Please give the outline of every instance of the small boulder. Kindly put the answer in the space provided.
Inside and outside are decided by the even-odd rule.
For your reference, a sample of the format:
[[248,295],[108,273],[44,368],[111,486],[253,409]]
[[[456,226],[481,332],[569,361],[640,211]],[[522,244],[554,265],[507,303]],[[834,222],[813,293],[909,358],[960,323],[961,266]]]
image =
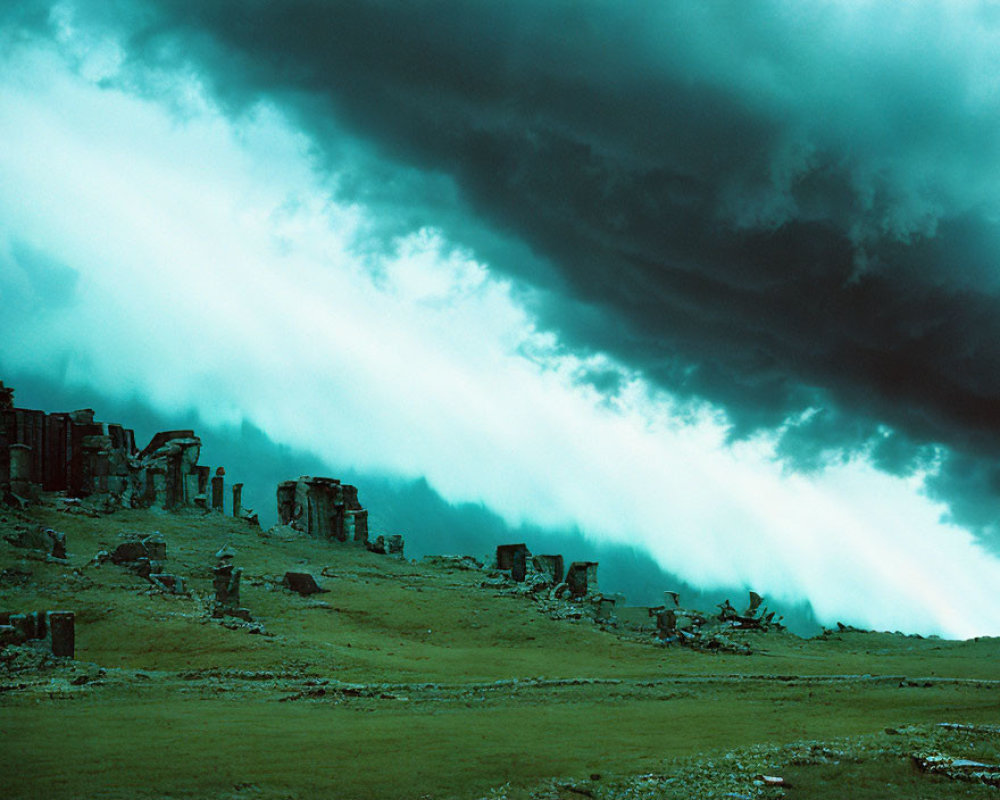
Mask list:
[[286,572],[283,581],[283,585],[287,588],[303,596],[307,596],[312,594],[328,592],[329,590],[320,587],[312,575],[308,573],[292,572]]

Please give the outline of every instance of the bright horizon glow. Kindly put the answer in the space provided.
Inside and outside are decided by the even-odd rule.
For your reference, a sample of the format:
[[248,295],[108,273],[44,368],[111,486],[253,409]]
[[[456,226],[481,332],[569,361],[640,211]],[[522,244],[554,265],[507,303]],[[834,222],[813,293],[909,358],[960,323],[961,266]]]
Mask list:
[[[789,474],[766,437],[727,445],[725,413],[715,408],[686,406],[605,355],[573,354],[554,332],[540,330],[514,285],[433,228],[412,231],[383,252],[372,253],[365,238],[375,211],[335,200],[336,178],[320,174],[310,155],[311,143],[274,107],[262,104],[235,121],[217,109],[191,76],[154,75],[166,98],[161,103],[104,83],[122,68],[114,42],[85,40],[66,27],[61,48],[37,41],[16,45],[0,58],[0,284],[0,333],[6,365],[125,398],[138,394],[163,413],[193,406],[212,426],[251,421],[276,441],[314,452],[333,466],[426,480],[447,502],[480,502],[509,522],[560,528],[575,526],[595,540],[638,544],[669,570],[702,589],[744,584],[783,602],[810,601],[820,621],[966,637],[1000,633],[1000,562],[962,529],[941,521],[948,508],[922,494],[922,479],[889,476],[859,457],[813,474]],[[622,378],[617,393],[603,394],[582,379],[590,369],[614,372]]]

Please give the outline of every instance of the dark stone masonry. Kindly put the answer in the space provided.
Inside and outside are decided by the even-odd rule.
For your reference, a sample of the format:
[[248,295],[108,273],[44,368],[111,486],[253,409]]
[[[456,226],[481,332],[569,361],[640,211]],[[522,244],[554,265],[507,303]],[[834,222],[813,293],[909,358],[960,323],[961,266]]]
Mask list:
[[0,383],[0,499],[25,500],[36,498],[40,491],[63,492],[70,498],[101,497],[121,507],[177,509],[185,507],[222,510],[223,472],[221,468],[210,482],[210,468],[198,464],[202,441],[190,429],[158,432],[144,449],[137,448],[133,431],[119,424],[96,421],[92,409],[53,413],[14,407],[13,390]]

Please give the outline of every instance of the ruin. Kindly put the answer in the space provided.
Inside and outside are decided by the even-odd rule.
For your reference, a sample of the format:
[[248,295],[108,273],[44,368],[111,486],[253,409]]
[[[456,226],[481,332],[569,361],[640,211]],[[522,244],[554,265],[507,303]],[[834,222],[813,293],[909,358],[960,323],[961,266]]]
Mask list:
[[550,583],[554,585],[562,583],[564,576],[564,560],[562,555],[538,555],[532,557],[532,564],[536,572],[540,573],[546,577]]
[[598,562],[586,561],[572,562],[566,573],[566,582],[573,597],[583,597],[589,593],[597,591],[597,572]]
[[297,481],[284,481],[277,486],[277,501],[279,522],[315,538],[366,545],[368,541],[368,512],[359,504],[357,488],[333,478],[301,476]]
[[54,656],[72,659],[75,655],[75,613],[71,611],[35,611],[27,613],[0,613],[0,644],[21,644],[37,642],[51,651]]
[[0,384],[0,496],[10,501],[34,499],[40,491],[63,492],[72,498],[103,497],[113,505],[137,508],[155,507],[171,510],[187,507],[206,507],[210,469],[197,464],[202,441],[190,429],[158,432],[144,449],[138,451],[133,431],[119,424],[95,421],[92,409],[53,413],[14,407],[13,389]]

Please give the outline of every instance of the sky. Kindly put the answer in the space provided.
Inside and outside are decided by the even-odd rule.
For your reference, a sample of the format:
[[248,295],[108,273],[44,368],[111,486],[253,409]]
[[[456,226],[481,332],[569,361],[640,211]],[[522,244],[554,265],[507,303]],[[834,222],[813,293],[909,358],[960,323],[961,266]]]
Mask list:
[[696,589],[753,588],[782,603],[808,604],[819,621],[953,636],[1000,635],[1000,268],[1000,8],[983,2],[728,2],[321,2],[317,0],[14,0],[0,6],[0,378],[53,387],[50,399],[96,391],[118,403],[138,402],[166,418],[194,416],[208,432],[250,428],[329,469],[425,488],[447,506],[478,509],[504,525],[632,548]]

